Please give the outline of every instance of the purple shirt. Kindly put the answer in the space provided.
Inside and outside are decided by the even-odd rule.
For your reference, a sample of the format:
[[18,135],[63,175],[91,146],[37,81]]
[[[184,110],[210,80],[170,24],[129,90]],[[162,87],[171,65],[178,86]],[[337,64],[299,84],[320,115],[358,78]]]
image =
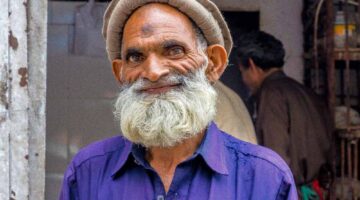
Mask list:
[[60,196],[60,200],[171,200],[181,200],[185,199],[204,200],[234,200],[238,199],[245,200],[264,200],[297,199],[297,194],[291,171],[282,159],[274,152],[266,148],[241,141],[219,130],[215,124],[211,123],[201,144],[193,156],[177,166],[169,191],[166,193],[159,176],[144,158],[145,148],[132,143],[120,136],[94,143],[83,149],[77,154],[69,166],[64,176],[63,186]]

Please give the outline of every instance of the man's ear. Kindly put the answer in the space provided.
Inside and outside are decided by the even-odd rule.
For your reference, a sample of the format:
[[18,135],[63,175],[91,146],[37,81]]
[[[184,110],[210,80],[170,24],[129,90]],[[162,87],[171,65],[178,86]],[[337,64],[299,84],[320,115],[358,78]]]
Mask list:
[[210,82],[214,82],[218,80],[224,71],[226,67],[227,63],[227,53],[224,47],[220,45],[216,44],[214,45],[210,45],[207,49],[207,55],[209,59],[209,63],[206,70],[206,75],[208,79]]
[[257,66],[251,58],[249,58],[249,68],[253,70],[257,69]]
[[248,69],[253,72],[259,74],[259,73],[263,73],[263,70],[255,64],[255,63],[250,57],[249,60],[249,67]]
[[112,61],[112,70],[113,74],[118,82],[121,84],[122,83],[121,79],[121,75],[122,63],[123,65],[122,60],[118,59],[116,59]]

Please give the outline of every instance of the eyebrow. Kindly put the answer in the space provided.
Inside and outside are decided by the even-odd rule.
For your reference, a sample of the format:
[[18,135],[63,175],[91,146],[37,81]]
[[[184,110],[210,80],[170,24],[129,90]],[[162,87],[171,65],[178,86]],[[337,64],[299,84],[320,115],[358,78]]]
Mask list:
[[125,55],[125,59],[128,60],[129,56],[138,54],[142,54],[141,50],[139,48],[131,47],[127,49],[126,48]]
[[[169,49],[176,46],[180,46],[186,49],[187,47],[187,45],[183,42],[177,40],[171,39],[170,40],[166,40],[160,44],[163,49]],[[128,58],[132,55],[143,55],[143,53],[140,48],[134,47],[130,47],[125,50],[125,59],[128,60]]]
[[173,39],[171,40],[167,40],[163,42],[161,46],[163,47],[161,48],[168,49],[169,49],[173,47],[178,46],[186,47],[187,45],[184,43],[177,40],[173,40]]

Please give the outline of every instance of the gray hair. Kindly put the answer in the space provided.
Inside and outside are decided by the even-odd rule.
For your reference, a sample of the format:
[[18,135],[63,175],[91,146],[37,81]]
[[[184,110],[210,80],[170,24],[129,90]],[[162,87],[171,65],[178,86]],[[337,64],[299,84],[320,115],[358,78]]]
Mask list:
[[207,40],[206,40],[204,35],[201,30],[195,23],[196,22],[192,22],[193,31],[195,32],[198,51],[201,52],[207,53],[205,52],[206,48],[207,50],[208,44]]

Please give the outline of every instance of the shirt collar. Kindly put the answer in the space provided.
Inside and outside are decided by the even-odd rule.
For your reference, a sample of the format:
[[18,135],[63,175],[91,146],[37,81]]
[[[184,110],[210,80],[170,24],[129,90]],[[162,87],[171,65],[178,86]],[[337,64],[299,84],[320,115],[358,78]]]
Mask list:
[[214,171],[220,174],[227,175],[228,175],[228,171],[227,162],[225,154],[225,147],[223,139],[221,136],[220,131],[213,121],[211,122],[207,129],[204,139],[200,146],[196,152],[200,155],[201,155],[204,160],[209,167]]
[[[213,121],[211,122],[207,129],[206,133],[202,142],[197,150],[196,149],[195,155],[200,155],[211,169],[219,174],[228,175],[227,161],[225,155],[225,147],[224,142],[220,134],[220,131]],[[126,140],[127,141],[124,148],[120,154],[119,158],[112,172],[112,178],[122,169],[129,158],[130,154],[135,160],[135,162],[139,162],[142,166],[146,166],[146,163],[144,159],[145,152],[144,148],[136,144],[134,144]]]
[[125,144],[124,148],[122,148],[117,162],[116,163],[112,171],[111,176],[112,177],[114,178],[117,173],[121,170],[127,161],[131,152],[132,147],[132,143],[126,139],[124,137],[125,143]]

